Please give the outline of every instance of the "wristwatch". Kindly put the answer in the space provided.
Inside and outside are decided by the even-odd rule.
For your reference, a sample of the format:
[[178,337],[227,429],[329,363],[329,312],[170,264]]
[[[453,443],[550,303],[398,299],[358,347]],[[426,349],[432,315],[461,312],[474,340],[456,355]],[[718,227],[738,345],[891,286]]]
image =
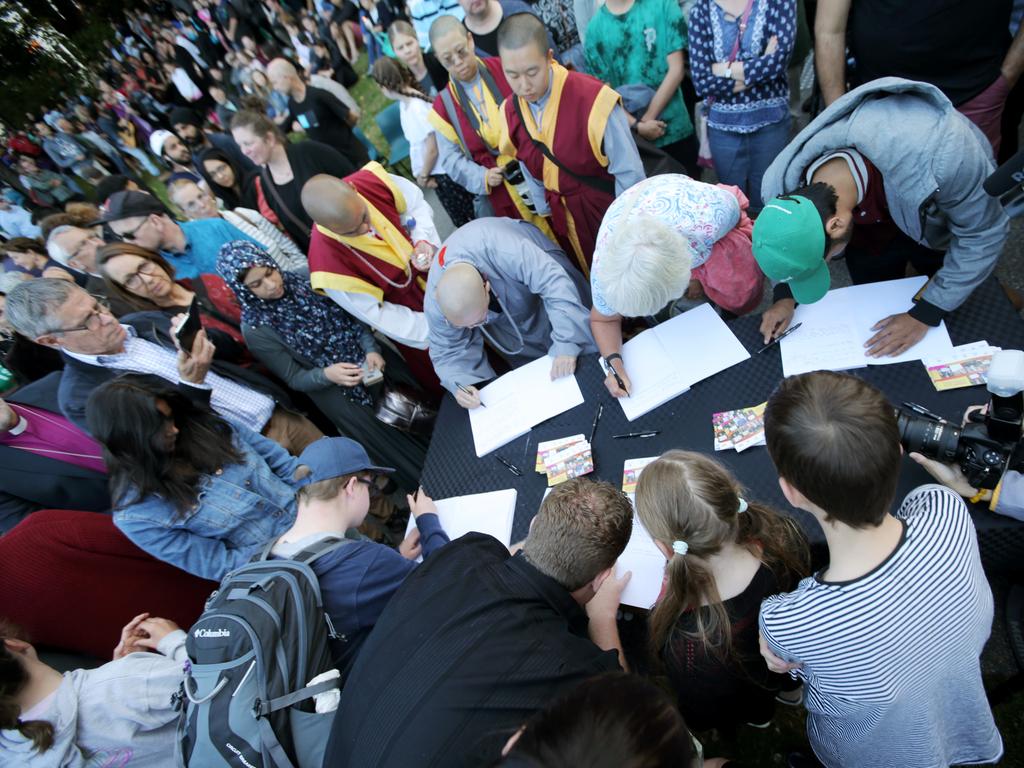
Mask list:
[[613,353],[608,355],[603,358],[607,366],[612,370],[612,363],[615,359],[622,361],[622,356],[618,353]]

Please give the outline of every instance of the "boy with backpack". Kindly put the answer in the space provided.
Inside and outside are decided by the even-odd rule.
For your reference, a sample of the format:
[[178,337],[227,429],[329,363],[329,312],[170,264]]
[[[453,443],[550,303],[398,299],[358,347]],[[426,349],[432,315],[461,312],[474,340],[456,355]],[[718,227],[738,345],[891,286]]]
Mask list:
[[319,580],[325,610],[340,641],[341,665],[348,665],[391,597],[417,565],[415,561],[421,554],[425,558],[450,540],[440,524],[435,504],[421,489],[406,499],[417,526],[396,551],[388,546],[361,539],[345,538],[347,532],[358,527],[367,515],[372,494],[376,491],[373,475],[394,472],[391,468],[374,466],[362,445],[352,439],[341,437],[325,437],[308,446],[298,460],[310,469],[309,482],[297,491],[297,511],[295,523],[271,546],[271,557],[289,558],[327,538],[343,539],[344,545],[316,560],[312,567]]
[[814,516],[823,529],[831,560],[825,569],[802,581],[794,592],[765,598],[760,612],[761,652],[772,672],[790,672],[804,681],[808,736],[817,758],[828,768],[912,768],[996,762],[1004,750],[983,687],[979,657],[991,630],[994,600],[982,569],[974,526],[961,496],[941,486],[925,485],[910,492],[894,515],[890,512],[900,474],[901,446],[894,408],[880,391],[853,375],[819,371],[785,379],[769,401],[765,413],[766,443],[787,501]]

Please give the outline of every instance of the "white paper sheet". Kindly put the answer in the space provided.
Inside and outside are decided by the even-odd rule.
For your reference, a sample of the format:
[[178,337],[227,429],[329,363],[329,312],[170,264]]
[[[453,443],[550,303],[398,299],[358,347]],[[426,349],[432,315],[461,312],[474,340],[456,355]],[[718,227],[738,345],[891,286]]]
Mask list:
[[797,306],[792,323],[800,322],[803,326],[780,342],[784,376],[790,376],[816,370],[844,370],[871,365],[892,364],[946,354],[953,348],[944,322],[929,330],[920,342],[898,356],[873,358],[867,356],[864,345],[876,332],[870,328],[887,316],[906,312],[912,305],[912,298],[928,280],[925,276],[853,286],[832,290],[818,303]]
[[[517,491],[513,489],[435,500],[441,525],[452,540],[471,532],[476,532],[491,535],[507,546],[510,544],[517,497]],[[406,535],[415,527],[415,522],[411,514]]]
[[[649,534],[634,512],[632,535],[625,549],[617,561],[615,571],[619,579],[627,570],[633,574],[620,599],[623,604],[648,610],[656,601],[661,590],[666,562],[664,555],[658,550]],[[645,466],[659,457],[646,457],[625,461],[623,471],[623,483],[627,481],[627,470],[638,479]],[[635,494],[627,493],[631,503],[635,507]]]
[[506,374],[480,390],[481,401],[485,407],[470,410],[469,415],[477,457],[481,457],[504,445],[529,431],[533,426],[583,403],[584,398],[574,375],[551,381],[550,374],[552,359],[545,356]]
[[750,357],[747,351],[709,304],[703,304],[632,338],[622,347],[623,362],[632,384],[631,397],[618,398],[627,420],[632,421],[684,392],[692,385]]

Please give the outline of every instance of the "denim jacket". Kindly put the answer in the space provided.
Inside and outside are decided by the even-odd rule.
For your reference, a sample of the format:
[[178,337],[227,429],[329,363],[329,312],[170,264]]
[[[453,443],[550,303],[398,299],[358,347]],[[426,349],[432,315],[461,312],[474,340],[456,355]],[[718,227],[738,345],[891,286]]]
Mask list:
[[247,562],[261,545],[279,536],[293,524],[296,514],[295,491],[303,482],[292,479],[300,463],[276,443],[247,428],[236,427],[234,443],[244,457],[242,463],[228,465],[199,481],[196,501],[183,516],[167,501],[154,494],[141,499],[129,497],[119,501],[113,516],[114,523],[132,542],[153,556],[200,577],[218,581],[229,571]]

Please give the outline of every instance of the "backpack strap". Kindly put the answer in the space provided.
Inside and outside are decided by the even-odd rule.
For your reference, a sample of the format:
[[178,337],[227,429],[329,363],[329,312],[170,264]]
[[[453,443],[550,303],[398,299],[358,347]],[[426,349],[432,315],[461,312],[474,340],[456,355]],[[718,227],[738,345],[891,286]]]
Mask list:
[[553,154],[546,144],[538,139],[527,129],[521,108],[520,99],[513,95],[512,99],[515,111],[519,120],[534,146],[550,161],[560,169],[583,184],[606,194],[615,195],[615,186],[613,181],[591,176],[587,176],[575,173],[560,162]]
[[471,158],[462,128],[461,123],[458,117],[450,90],[446,87],[441,90],[440,95],[449,119],[457,135],[462,150],[466,157]]
[[269,188],[270,193],[274,200],[280,207],[283,214],[308,237],[311,235],[311,228],[295,215],[280,196],[272,180],[269,175],[268,166],[262,166],[260,170],[260,176],[264,182],[261,186],[264,188]]
[[330,690],[339,689],[341,680],[339,676],[300,689],[293,692],[264,702],[260,702],[256,716],[262,718],[272,713],[291,706],[297,703]]
[[[469,122],[474,131],[479,134],[480,130],[480,124],[471,102],[461,83],[453,78],[450,82],[453,83],[459,97],[460,102],[469,106],[464,111]],[[497,104],[501,104],[502,98],[498,92],[493,79],[485,66],[481,66],[479,70],[482,81],[495,100]],[[492,149],[486,142],[482,142],[489,152],[496,157],[499,153],[497,149]],[[460,134],[460,139],[466,144],[459,128],[455,128]]]
[[[303,563],[309,565],[321,557],[341,547],[354,542],[349,538],[332,536],[321,539],[287,559]],[[271,539],[263,548],[260,553],[254,556],[250,562],[270,561],[272,549],[279,539]]]

